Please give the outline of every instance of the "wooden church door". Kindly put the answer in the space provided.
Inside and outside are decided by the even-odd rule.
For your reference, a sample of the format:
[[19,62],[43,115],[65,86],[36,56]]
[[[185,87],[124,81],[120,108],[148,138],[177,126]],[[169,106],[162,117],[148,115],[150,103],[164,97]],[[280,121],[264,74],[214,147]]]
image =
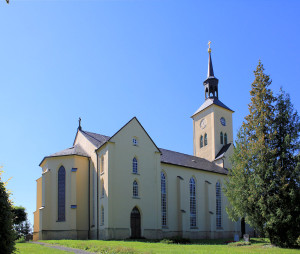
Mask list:
[[136,238],[141,238],[141,218],[140,213],[137,207],[136,208],[135,206],[131,212],[130,220],[131,228],[131,238],[138,239]]

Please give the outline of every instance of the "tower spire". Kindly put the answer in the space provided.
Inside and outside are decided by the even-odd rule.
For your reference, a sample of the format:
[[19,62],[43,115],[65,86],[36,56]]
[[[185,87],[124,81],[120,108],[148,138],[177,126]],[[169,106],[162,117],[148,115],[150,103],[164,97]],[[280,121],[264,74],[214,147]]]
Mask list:
[[209,46],[208,51],[209,55],[208,66],[208,71],[207,78],[212,77],[214,77],[213,67],[211,57],[211,50],[210,46],[211,42],[210,40],[208,43]]
[[209,46],[208,51],[209,55],[208,64],[208,71],[207,78],[204,82],[203,84],[205,87],[205,99],[212,98],[217,98],[218,100],[218,80],[219,79],[215,78],[213,68],[211,56],[211,46],[210,48],[211,41],[209,41],[208,44]]

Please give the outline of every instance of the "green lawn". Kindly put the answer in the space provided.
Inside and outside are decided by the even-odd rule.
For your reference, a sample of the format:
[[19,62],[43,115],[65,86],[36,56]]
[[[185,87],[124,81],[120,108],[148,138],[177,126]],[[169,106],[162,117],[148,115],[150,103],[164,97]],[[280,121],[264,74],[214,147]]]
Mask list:
[[66,253],[70,254],[70,252],[67,252],[51,248],[48,248],[37,244],[29,243],[17,243],[16,246],[18,252],[16,253],[25,254],[31,254],[38,253],[45,254],[66,254]]
[[104,253],[150,253],[204,253],[214,254],[215,253],[244,253],[242,254],[251,253],[289,253],[300,253],[300,249],[284,249],[271,246],[268,240],[264,239],[251,239],[251,245],[245,246],[240,246],[226,245],[223,240],[202,240],[196,241],[191,244],[168,244],[156,242],[138,241],[111,241],[89,240],[79,241],[81,240],[53,240],[43,241],[43,242],[75,248],[81,249],[93,252]]

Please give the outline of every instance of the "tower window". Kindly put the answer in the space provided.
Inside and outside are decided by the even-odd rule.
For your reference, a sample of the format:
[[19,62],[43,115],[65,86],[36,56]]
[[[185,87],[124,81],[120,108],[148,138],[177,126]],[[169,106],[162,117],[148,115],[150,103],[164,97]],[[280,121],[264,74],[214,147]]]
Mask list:
[[227,134],[225,132],[224,137],[224,144],[227,145]]
[[133,197],[138,197],[139,196],[138,193],[138,184],[136,180],[133,182]]
[[137,174],[138,174],[138,163],[136,158],[134,156],[132,163],[132,173]]
[[200,148],[204,147],[203,146],[203,136],[201,134],[200,141]]
[[220,136],[220,143],[223,144],[223,133],[221,131]]
[[207,144],[207,134],[205,132],[204,139],[204,146],[208,145]]

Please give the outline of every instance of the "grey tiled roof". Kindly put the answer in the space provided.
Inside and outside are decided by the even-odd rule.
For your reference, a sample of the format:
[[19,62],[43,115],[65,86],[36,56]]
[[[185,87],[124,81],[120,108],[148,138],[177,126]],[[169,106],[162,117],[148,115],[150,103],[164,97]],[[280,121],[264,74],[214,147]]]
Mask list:
[[[190,155],[185,154],[165,149],[159,148],[161,155],[161,162],[168,164],[176,165],[189,168],[223,174],[227,174],[228,172],[227,170],[218,166],[212,162],[208,161],[208,160]],[[72,155],[78,155],[82,156],[89,157],[89,156],[82,148],[78,143],[72,147],[46,157],[43,160],[40,164],[41,165],[44,160],[49,157],[54,157]],[[81,130],[82,134],[93,144],[98,148],[110,139],[110,137],[103,135],[85,131]]]
[[[209,161],[205,159],[185,154],[168,150],[166,149],[158,148],[161,152],[161,162],[180,166],[187,167],[195,169],[207,171],[224,174],[227,174],[227,170],[218,166],[212,162]],[[109,140],[110,138],[109,136],[105,136],[100,134],[93,133],[81,130],[81,131],[85,137],[97,147],[99,147]]]
[[53,154],[49,156],[46,157],[55,157],[62,156],[73,155],[77,155],[82,156],[89,157],[89,156],[83,149],[79,144],[76,144],[75,146],[68,148],[59,152]]
[[110,138],[111,137],[95,133],[85,131],[81,130],[81,133],[94,145],[98,148],[99,147],[109,140]]
[[231,145],[231,143],[227,143],[229,144],[224,145],[216,156],[215,160],[222,158],[227,151]]
[[205,159],[185,154],[160,148],[161,153],[162,151],[161,158],[161,162],[164,163],[175,165],[201,170],[213,172],[223,174],[227,174],[228,172],[227,170],[221,167],[220,167],[213,163]]
[[49,156],[45,156],[42,161],[41,161],[39,165],[41,165],[46,158],[56,157],[65,156],[76,155],[86,157],[90,157],[83,149],[79,144],[74,145],[74,146],[61,151],[50,155]]
[[233,110],[232,110],[224,104],[219,100],[215,98],[209,98],[205,100],[205,101],[200,107],[193,115],[193,116],[201,111],[205,109],[211,105],[214,104],[218,106],[222,107],[231,111],[234,112]]

